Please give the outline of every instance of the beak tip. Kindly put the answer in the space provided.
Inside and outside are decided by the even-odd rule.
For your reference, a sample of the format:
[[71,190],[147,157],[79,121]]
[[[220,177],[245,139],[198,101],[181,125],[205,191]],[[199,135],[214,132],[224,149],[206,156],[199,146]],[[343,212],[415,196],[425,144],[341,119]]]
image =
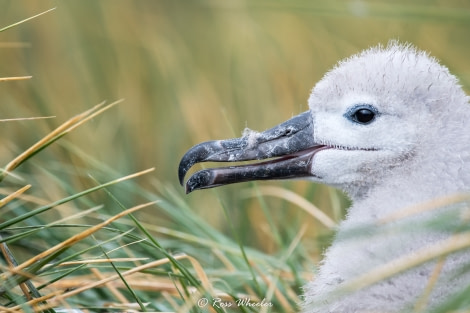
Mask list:
[[189,169],[192,165],[193,164],[188,164],[184,159],[180,162],[178,170],[178,179],[181,186],[184,186],[184,179]]
[[179,165],[178,172],[178,176],[181,186],[184,186],[184,178],[189,170],[193,165],[201,162],[205,162],[207,157],[211,154],[213,150],[218,150],[217,141],[209,141],[197,145],[188,150],[182,158]]
[[210,170],[202,170],[194,174],[186,181],[185,186],[185,190],[186,194],[188,194],[196,190],[202,189],[209,188],[213,187],[214,181],[213,183],[213,178]]

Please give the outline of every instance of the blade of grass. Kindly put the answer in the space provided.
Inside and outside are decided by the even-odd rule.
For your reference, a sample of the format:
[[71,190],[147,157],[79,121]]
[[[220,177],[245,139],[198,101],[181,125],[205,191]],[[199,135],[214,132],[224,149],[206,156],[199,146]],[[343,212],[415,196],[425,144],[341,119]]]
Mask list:
[[[72,237],[49,249],[24,262],[20,265],[14,267],[9,270],[10,275],[19,271],[20,271],[28,266],[33,265],[34,268],[30,268],[33,273],[38,271],[47,262],[51,259],[55,259],[55,258],[69,247],[79,241],[89,236],[103,227],[120,218],[130,213],[153,204],[154,202],[143,204],[126,210],[112,217],[107,220],[84,231]],[[37,304],[36,299],[29,301],[30,304]],[[41,299],[45,297],[38,296],[37,299]],[[6,280],[10,279],[7,275]]]
[[[114,280],[119,279],[119,275],[115,274],[106,278],[86,285],[67,292],[62,293],[56,300],[51,301],[45,306],[41,306],[41,309],[50,308],[55,306],[58,302],[70,297],[76,295],[93,288],[99,287],[109,282]],[[156,267],[173,262],[168,258],[163,258],[131,269],[120,274],[124,277],[150,268]],[[183,254],[173,256],[174,260],[179,260],[187,258],[187,256]],[[18,307],[13,308],[17,309]]]
[[[82,264],[97,264],[101,263],[120,262],[131,262],[142,261],[146,261],[150,258],[138,258],[134,257],[124,258],[111,258],[106,255],[107,259],[90,259],[74,261],[65,262],[61,262],[58,266],[66,266]],[[103,244],[101,243],[96,245],[96,247],[98,247]]]
[[[69,216],[60,219],[46,225],[40,225],[34,226],[22,227],[16,228],[24,231],[21,234],[10,236],[4,239],[0,239],[0,242],[9,242],[13,240],[21,237],[16,236],[28,235],[41,230],[52,227],[60,225],[69,220],[77,219],[81,217],[86,216],[90,214],[103,208],[103,204],[96,206]],[[10,228],[7,230],[15,230]]]
[[[281,272],[280,268],[273,273],[274,279],[268,281],[267,277],[264,279],[268,286],[268,290],[266,293],[266,298],[267,302],[270,302],[272,298],[275,293],[285,311],[289,311],[293,309],[289,307],[289,303],[282,293],[281,293],[277,287],[277,285]],[[304,224],[298,232],[294,239],[291,242],[288,248],[284,254],[281,259],[283,263],[286,262],[289,257],[295,249],[299,244],[301,239],[304,235],[307,229],[307,224]],[[268,306],[261,307],[260,313],[266,313],[269,308]]]
[[467,192],[463,194],[452,194],[454,195],[440,197],[432,200],[408,207],[406,207],[391,214],[379,220],[378,223],[380,225],[389,223],[412,216],[425,212],[439,209],[453,204],[466,202],[470,201],[470,196]]
[[[198,281],[183,265],[178,262],[178,260],[169,253],[162,247],[139,221],[131,214],[129,216],[132,220],[137,226],[158,249],[170,260],[171,264],[177,268],[181,272],[185,279],[189,281],[191,285],[197,288],[201,293],[206,295],[211,301],[212,299],[213,291],[210,283],[202,268],[197,261],[193,258],[187,257],[191,262],[196,271],[199,275],[201,282]],[[124,207],[122,203],[107,189],[104,189],[109,196],[114,201],[122,208]],[[222,312],[221,308],[216,307],[212,308],[217,312]],[[201,290],[201,284],[204,289],[205,290]],[[91,177],[93,179],[99,184],[97,180]]]
[[0,32],[2,32],[9,29],[19,25],[23,23],[28,21],[45,14],[52,11],[56,9],[57,8],[52,8],[36,15],[30,17],[15,23],[0,29]]
[[[0,77],[0,82],[8,81],[25,80],[30,79],[33,77],[31,76],[18,76],[14,77]],[[2,120],[0,120],[0,121],[4,121]]]
[[[64,292],[59,290],[58,291],[54,291],[48,294],[38,298],[33,299],[30,301],[23,303],[25,304],[15,306],[15,307],[10,308],[10,312],[15,312],[15,313],[27,311],[31,311],[32,308],[34,308],[34,312],[42,312],[51,309],[52,307],[47,304],[41,306],[41,309],[38,305],[38,304],[43,303],[50,299],[60,296],[60,294]],[[3,306],[1,309],[5,309]]]
[[[128,302],[124,295],[120,292],[116,286],[110,283],[106,283],[105,286],[115,298],[123,304]],[[97,279],[101,280],[105,278],[105,276],[100,272],[98,268],[91,268],[90,270]],[[98,243],[98,244],[101,248],[101,244]]]
[[51,280],[46,283],[42,284],[37,287],[38,290],[40,290],[46,287],[47,287],[55,282],[59,281],[73,273],[87,266],[86,262],[85,264],[81,264],[67,271]]
[[419,297],[414,306],[413,313],[426,312],[427,305],[430,301],[430,299],[433,289],[438,281],[444,267],[446,259],[445,256],[440,258],[435,266],[424,291],[420,298]]
[[[97,245],[93,245],[68,256],[64,258],[53,263],[50,263],[46,265],[42,268],[42,271],[40,271],[36,274],[42,274],[56,267],[63,266],[67,266],[73,264],[80,264],[81,261],[68,262],[68,260],[71,260],[82,255],[91,250],[97,248]],[[106,243],[114,241],[119,238],[127,234],[132,231],[130,230],[128,231],[123,233],[116,236],[112,237],[107,240],[102,242],[102,244],[106,244]],[[94,263],[93,260],[87,260],[88,264],[93,263]]]
[[12,171],[27,160],[74,129],[79,126],[110,108],[123,101],[123,98],[104,107],[104,102],[88,110],[69,119],[29,148],[7,164],[0,174],[0,182]]
[[238,243],[243,259],[247,266],[252,278],[255,287],[258,295],[262,295],[262,291],[260,286],[256,278],[256,276],[252,266],[251,265],[242,242],[241,241],[238,234],[235,230],[235,226],[231,223],[232,219],[230,217],[227,209],[220,198],[219,197],[219,202],[223,209],[223,211],[230,227],[232,234],[236,239]]
[[46,119],[55,118],[55,116],[46,116],[42,117],[35,117],[19,118],[1,119],[0,118],[0,122],[20,121],[29,120],[35,120]]
[[[37,298],[41,296],[30,280],[26,279],[24,282],[20,282],[18,285],[26,299],[31,300],[31,296],[27,289],[29,289],[32,295]],[[10,269],[11,269],[18,265],[16,260],[5,242],[0,245],[0,249]]]
[[147,311],[145,307],[145,306],[137,295],[128,283],[124,277],[118,269],[114,264],[114,262],[110,259],[108,255],[101,245],[99,245],[100,248],[102,252],[108,260],[116,273],[124,284],[129,292],[135,300],[139,305],[140,309],[145,312]]
[[277,187],[273,186],[258,186],[257,190],[254,196],[264,195],[278,197],[288,201],[295,204],[311,215],[325,226],[330,229],[335,227],[336,223],[328,216],[324,213],[318,208],[308,201],[303,197],[295,193],[284,188]]
[[108,225],[114,221],[124,216],[141,209],[147,207],[156,203],[156,201],[143,204],[128,209],[112,217],[107,220],[92,227],[78,234],[73,236],[66,240],[31,258],[19,265],[14,268],[14,270],[21,270],[37,262],[43,258],[64,248],[72,245],[77,242],[82,240],[87,237],[99,230],[103,227]]
[[470,247],[470,232],[463,232],[452,236],[447,239],[421,249],[412,254],[409,254],[387,263],[372,270],[367,273],[356,278],[350,281],[342,287],[338,294],[339,295],[345,292],[349,292],[361,289],[400,273],[424,263],[459,251]]
[[0,230],[2,230],[9,226],[13,225],[17,223],[30,217],[46,211],[52,208],[68,202],[72,200],[76,199],[85,195],[112,185],[116,184],[120,182],[140,176],[148,173],[154,170],[154,168],[146,170],[123,177],[114,180],[104,184],[97,186],[91,188],[68,197],[59,200],[47,205],[41,207],[34,210],[30,212],[4,222],[0,224]]
[[23,187],[9,195],[0,200],[0,208],[4,206],[10,202],[12,200],[16,198],[20,195],[22,194],[31,187],[31,185],[27,185]]
[[269,228],[269,232],[272,237],[274,242],[277,246],[277,247],[281,247],[284,246],[284,242],[283,242],[281,234],[280,235],[279,230],[275,225],[275,223],[272,217],[272,215],[264,198],[260,193],[259,184],[255,183],[252,184],[253,188],[253,192],[259,203],[267,222],[268,222]]
[[[4,242],[8,243],[23,238],[33,235],[33,234],[45,229],[60,225],[61,224],[68,220],[73,219],[79,218],[87,215],[102,208],[104,205],[98,205],[98,206],[82,211],[78,213],[61,219],[53,222],[46,225],[41,225],[30,227],[18,228],[24,230],[19,234],[11,235],[4,239],[0,237],[0,243]],[[9,228],[7,229],[11,231],[15,229]],[[67,227],[71,227],[70,223]],[[84,227],[86,226],[81,226]]]
[[[136,225],[157,248],[168,258],[172,261],[173,265],[180,270],[194,286],[198,287],[200,284],[185,268],[164,249],[137,219],[131,214],[129,216]],[[109,190],[105,188],[105,191],[116,204],[122,208],[124,208],[124,206]],[[93,179],[99,184],[97,180],[91,177]]]

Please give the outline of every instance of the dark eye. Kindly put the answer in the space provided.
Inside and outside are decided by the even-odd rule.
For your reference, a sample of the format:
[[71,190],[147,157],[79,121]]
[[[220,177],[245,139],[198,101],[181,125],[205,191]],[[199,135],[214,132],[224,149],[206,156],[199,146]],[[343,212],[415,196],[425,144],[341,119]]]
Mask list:
[[368,124],[372,122],[378,114],[377,110],[373,107],[369,105],[359,105],[350,109],[347,114],[346,114],[348,118],[354,122],[361,124]]
[[372,111],[368,109],[360,109],[356,111],[355,111],[353,115],[352,116],[353,119],[358,122],[364,124],[371,122],[374,118],[375,117],[375,113]]

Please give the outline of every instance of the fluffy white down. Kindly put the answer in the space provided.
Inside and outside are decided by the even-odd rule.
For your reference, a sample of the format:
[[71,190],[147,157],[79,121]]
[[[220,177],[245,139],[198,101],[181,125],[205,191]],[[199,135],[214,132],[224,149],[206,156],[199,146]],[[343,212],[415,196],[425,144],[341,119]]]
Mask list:
[[[382,219],[399,210],[441,197],[470,191],[470,108],[468,98],[453,75],[433,58],[409,45],[392,42],[386,47],[374,47],[341,62],[314,87],[309,102],[315,125],[314,132],[315,141],[337,147],[318,152],[314,159],[313,172],[316,181],[340,188],[349,194],[353,202],[344,221],[339,225],[336,237],[330,248],[325,252],[324,259],[313,281],[305,287],[304,312],[398,312],[411,310],[422,296],[437,262],[428,263],[347,295],[331,297],[331,292],[372,269],[406,255],[412,255],[424,247],[440,242],[452,235],[446,229],[413,227],[424,221],[432,222],[441,216],[442,210],[447,210],[457,225],[464,222],[460,215],[468,206],[452,205],[384,225],[379,223]],[[450,274],[465,262],[470,262],[470,253],[459,253],[448,256],[438,280],[425,303],[427,310],[443,301],[457,288],[470,285],[470,276]],[[365,125],[353,123],[344,117],[355,105],[373,105],[380,113],[372,123]],[[352,230],[367,229],[358,235],[351,235]]]

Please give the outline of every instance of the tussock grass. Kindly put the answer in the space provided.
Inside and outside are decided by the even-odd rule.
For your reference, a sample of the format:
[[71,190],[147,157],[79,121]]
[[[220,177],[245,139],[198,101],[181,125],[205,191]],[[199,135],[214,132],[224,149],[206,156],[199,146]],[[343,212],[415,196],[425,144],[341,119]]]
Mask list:
[[[312,3],[294,1],[237,3],[155,1],[128,3],[103,0],[98,2],[66,1],[51,13],[39,3],[8,2],[0,13],[7,26],[1,28],[0,98],[2,102],[0,148],[1,173],[0,232],[0,311],[29,312],[76,308],[94,311],[226,312],[297,312],[302,286],[315,275],[315,268],[349,202],[333,189],[301,182],[260,183],[226,187],[185,196],[175,177],[179,158],[189,146],[205,140],[237,136],[245,126],[262,130],[307,109],[305,100],[312,85],[338,60],[371,45],[394,38],[409,41],[441,58],[461,80],[467,90],[470,82],[468,57],[468,5],[459,4],[421,4],[336,1]],[[468,226],[453,223],[458,216],[442,213],[438,222],[412,226],[455,230],[454,238],[399,261],[400,266],[385,264],[350,284],[343,292],[350,292],[430,260],[439,260],[426,293],[416,305],[415,312],[426,312],[427,294],[439,280],[439,266],[448,254],[468,248]],[[458,196],[403,210],[383,221],[384,226],[417,213],[459,203],[466,205],[468,198]],[[468,290],[463,290],[434,312],[468,311]],[[246,300],[273,305],[259,308],[236,304]],[[116,103],[104,102],[90,109],[90,104],[121,98],[127,99],[110,111]],[[200,299],[232,307],[200,306]],[[361,228],[351,235],[356,238],[371,233]],[[462,265],[462,274],[470,270],[469,264]]]
[[0,82],[12,81],[21,80],[31,79],[33,77],[31,76],[20,76],[16,77],[0,77]]

